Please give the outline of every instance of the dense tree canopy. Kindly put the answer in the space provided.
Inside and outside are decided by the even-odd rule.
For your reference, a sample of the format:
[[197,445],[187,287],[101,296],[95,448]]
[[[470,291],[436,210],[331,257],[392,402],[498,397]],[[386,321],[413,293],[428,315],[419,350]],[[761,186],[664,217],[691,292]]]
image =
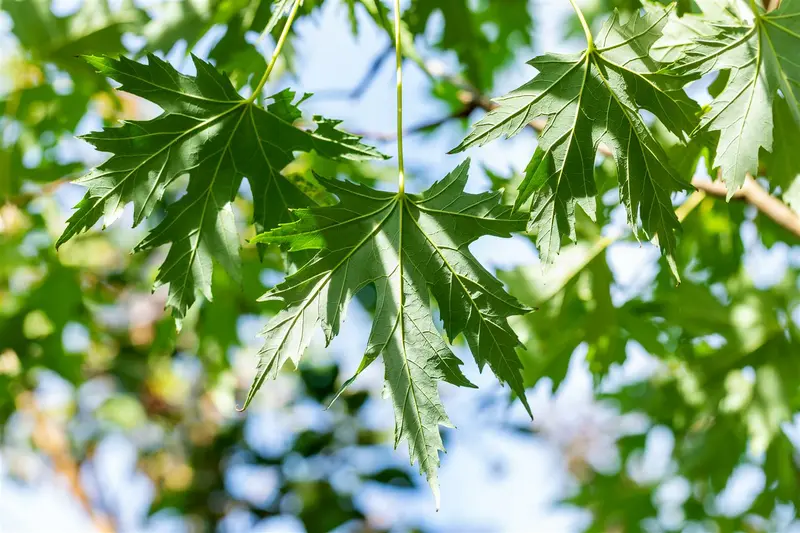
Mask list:
[[[800,0],[558,1],[559,9],[526,0],[287,0],[83,1],[0,0],[0,126],[0,403],[3,467],[14,486],[35,485],[43,469],[65,482],[73,504],[95,530],[246,531],[288,515],[306,532],[448,529],[427,520],[390,522],[371,504],[370,486],[399,498],[425,490],[422,473],[439,504],[440,453],[455,436],[449,402],[457,386],[477,401],[463,417],[528,442],[544,442],[561,453],[566,480],[557,505],[582,512],[573,527],[586,532],[687,531],[772,532],[800,526],[800,214]],[[359,43],[366,75],[333,79],[315,96],[303,84],[304,51],[330,46],[304,30],[334,11]],[[129,500],[109,501],[104,484],[101,459],[108,446],[134,450],[127,475],[144,505],[132,519]],[[393,121],[374,131],[337,117],[336,109],[367,115],[365,93],[379,91]],[[582,377],[587,377],[593,416],[579,420],[577,408],[540,410],[542,393],[557,404]],[[405,163],[404,142],[425,142],[425,167]],[[403,121],[403,110],[425,105],[426,121]],[[543,34],[556,31],[557,50],[542,49]],[[393,58],[397,92],[382,82]],[[338,72],[355,59],[335,52]],[[403,71],[421,90],[403,89]]]

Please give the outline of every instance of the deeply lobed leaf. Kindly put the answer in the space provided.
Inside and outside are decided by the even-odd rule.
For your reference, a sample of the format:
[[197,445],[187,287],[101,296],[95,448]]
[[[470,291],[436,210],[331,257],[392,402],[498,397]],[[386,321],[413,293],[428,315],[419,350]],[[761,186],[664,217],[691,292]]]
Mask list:
[[257,376],[246,401],[246,408],[267,377],[273,378],[289,359],[297,366],[316,329],[321,326],[329,343],[338,333],[349,302],[365,285],[374,285],[378,294],[375,315],[366,351],[358,374],[382,354],[385,366],[386,390],[395,406],[396,443],[408,439],[412,462],[417,460],[438,498],[437,473],[439,451],[443,449],[438,425],[450,425],[438,395],[437,384],[440,380],[459,386],[473,387],[460,370],[461,361],[453,354],[435,327],[429,293],[436,299],[449,340],[463,334],[480,369],[487,363],[502,382],[507,382],[529,410],[520,373],[522,366],[515,349],[521,344],[508,323],[508,317],[525,313],[529,310],[504,291],[502,284],[480,265],[467,246],[483,235],[506,237],[524,227],[524,218],[499,203],[500,193],[465,194],[469,161],[420,195],[394,194],[344,182],[323,180],[324,185],[341,200],[335,206],[298,210],[298,221],[281,226],[256,238],[256,242],[288,244],[290,251],[319,250],[309,262],[264,296],[265,300],[281,300],[284,309],[266,325]]
[[91,57],[87,59],[99,72],[123,84],[120,89],[144,98],[160,106],[165,112],[154,120],[126,122],[123,126],[83,136],[99,150],[114,154],[108,161],[76,181],[89,189],[56,245],[60,245],[104,218],[106,226],[116,220],[126,204],[133,202],[134,226],[151,216],[170,184],[181,175],[189,174],[189,183],[185,196],[167,206],[166,216],[135,249],[140,251],[170,243],[170,250],[156,280],[157,285],[170,284],[168,303],[180,319],[200,293],[210,300],[212,263],[215,258],[235,279],[239,274],[239,238],[231,205],[244,177],[248,178],[254,201],[254,222],[259,232],[290,220],[289,209],[310,204],[307,196],[280,174],[283,168],[292,161],[294,151],[315,151],[328,158],[360,160],[381,157],[377,151],[360,143],[358,138],[337,129],[338,122],[315,116],[316,131],[303,131],[293,125],[301,115],[290,89],[272,96],[273,102],[264,109],[240,96],[228,80],[211,65],[193,56],[197,76],[184,76],[167,63],[150,54],[147,65],[124,58]]
[[706,1],[699,2],[704,10],[704,16],[690,15],[672,21],[663,37],[657,44],[656,51],[664,60],[671,61],[671,71],[682,76],[699,76],[718,71],[727,72],[727,81],[702,118],[698,129],[719,133],[719,139],[714,162],[728,186],[729,198],[742,186],[747,175],[757,176],[760,148],[770,152],[774,158],[783,159],[782,151],[791,151],[795,144],[793,138],[774,136],[776,113],[788,113],[787,119],[800,125],[800,8],[800,0],[783,0],[775,11],[765,13],[760,10],[755,13],[731,1],[716,2]]
[[616,163],[621,196],[627,210],[629,223],[635,228],[639,219],[648,238],[656,237],[676,276],[674,255],[675,231],[680,228],[671,203],[670,193],[688,188],[688,184],[671,166],[663,149],[651,133],[639,111],[646,110],[654,114],[675,135],[682,137],[694,129],[697,105],[685,95],[678,80],[658,74],[661,64],[650,57],[649,52],[667,21],[668,12],[653,8],[624,22],[617,13],[607,22],[595,40],[596,46],[581,53],[568,55],[546,54],[529,62],[540,72],[533,80],[498,100],[500,106],[474,125],[473,130],[454,152],[485,144],[502,136],[515,136],[534,119],[543,117],[548,120],[539,137],[539,145],[526,171],[517,202],[518,209],[530,201],[528,230],[537,235],[537,245],[544,260],[549,263],[560,250],[562,234],[575,241],[575,208],[579,207],[594,220],[597,190],[594,178],[594,161],[601,144],[610,150]]

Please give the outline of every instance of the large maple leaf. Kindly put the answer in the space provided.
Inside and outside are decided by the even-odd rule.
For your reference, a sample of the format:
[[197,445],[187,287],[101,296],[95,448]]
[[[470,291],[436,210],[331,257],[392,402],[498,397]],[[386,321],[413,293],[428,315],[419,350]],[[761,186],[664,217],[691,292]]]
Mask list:
[[529,63],[540,72],[533,80],[498,100],[499,106],[474,125],[473,130],[454,151],[484,144],[502,136],[510,137],[519,133],[534,119],[545,117],[548,121],[539,136],[539,145],[520,185],[517,208],[530,201],[529,231],[537,235],[537,245],[544,261],[550,262],[560,249],[562,234],[575,240],[575,210],[577,205],[594,220],[596,210],[595,157],[601,144],[610,149],[616,163],[621,196],[627,209],[629,222],[635,229],[639,219],[648,238],[656,237],[677,277],[674,258],[675,232],[680,227],[671,202],[671,192],[686,189],[688,185],[669,164],[664,150],[650,132],[639,111],[646,110],[658,117],[672,132],[681,137],[694,129],[697,107],[682,90],[682,82],[659,74],[661,65],[649,56],[650,48],[659,37],[668,17],[666,10],[653,7],[642,14],[634,14],[624,23],[616,12],[587,49],[579,54],[561,55],[549,54],[535,58]]
[[780,110],[787,111],[795,124],[800,125],[800,0],[783,0],[775,11],[765,13],[759,8],[754,12],[742,4],[721,0],[700,0],[705,16],[690,15],[674,20],[655,47],[665,61],[672,60],[671,69],[681,75],[702,75],[715,71],[727,71],[727,81],[702,118],[699,129],[720,133],[714,165],[721,169],[721,175],[728,185],[729,197],[744,184],[746,174],[757,175],[760,148],[773,153],[795,149],[796,139],[774,137],[774,130],[775,116]]
[[239,189],[243,177],[247,177],[253,195],[255,224],[259,232],[290,220],[289,208],[309,205],[308,197],[280,173],[298,151],[315,151],[327,158],[357,160],[381,157],[379,153],[359,142],[359,138],[337,129],[338,122],[315,116],[316,130],[301,130],[293,124],[301,115],[289,89],[272,96],[273,102],[265,109],[239,95],[228,79],[209,64],[193,56],[197,76],[184,76],[167,63],[150,54],[147,65],[124,58],[88,57],[88,61],[105,75],[123,84],[120,89],[144,98],[160,106],[165,112],[153,120],[127,122],[122,126],[83,136],[98,149],[115,155],[76,182],[89,188],[56,245],[61,245],[76,234],[93,226],[103,216],[106,226],[116,219],[126,204],[133,201],[135,226],[151,215],[169,185],[181,175],[189,174],[187,193],[167,207],[166,216],[135,249],[139,251],[171,243],[170,250],[157,278],[157,285],[169,284],[168,303],[178,318],[183,317],[198,292],[211,299],[212,258],[218,260],[235,279],[240,271],[239,238],[231,204]]
[[386,390],[395,406],[396,444],[407,438],[412,462],[417,460],[438,498],[437,477],[438,453],[443,447],[438,426],[450,424],[437,393],[438,380],[461,386],[473,386],[460,371],[461,361],[454,355],[435,327],[429,292],[437,301],[444,327],[450,340],[463,333],[480,369],[487,363],[501,381],[508,383],[530,412],[524,393],[520,362],[516,350],[520,343],[507,321],[508,317],[529,311],[504,290],[502,284],[479,264],[467,247],[484,234],[505,237],[524,228],[525,219],[499,203],[500,193],[465,194],[469,161],[421,194],[394,194],[340,181],[322,180],[328,190],[340,198],[338,205],[298,210],[298,221],[277,228],[256,238],[258,242],[288,244],[291,251],[318,250],[316,256],[261,299],[282,301],[283,309],[268,323],[262,334],[265,338],[256,379],[245,404],[245,409],[267,377],[274,378],[289,359],[297,366],[316,329],[321,326],[328,342],[338,334],[348,303],[359,290],[372,283],[377,290],[377,304],[367,349],[358,374],[382,354],[385,366]]

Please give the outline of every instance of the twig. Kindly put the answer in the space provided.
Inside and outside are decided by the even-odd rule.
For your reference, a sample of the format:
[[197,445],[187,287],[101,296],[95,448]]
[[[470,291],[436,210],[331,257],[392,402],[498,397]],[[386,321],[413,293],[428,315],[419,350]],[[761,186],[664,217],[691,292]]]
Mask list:
[[[478,106],[474,105],[472,106],[466,106],[455,112],[441,118],[420,123],[404,130],[402,135],[407,136],[416,135],[431,130],[435,129],[455,119],[464,119],[469,117]],[[370,141],[377,142],[393,142],[397,140],[397,133],[368,132],[356,132],[356,134]]]
[[71,453],[68,438],[60,427],[35,406],[35,400],[30,396],[21,399],[19,411],[28,412],[34,419],[35,423],[33,436],[35,445],[50,459],[55,473],[62,476],[67,480],[71,492],[88,516],[98,533],[115,533],[115,528],[111,518],[95,507],[80,481],[80,465]]
[[372,62],[369,68],[360,81],[351,89],[340,90],[318,91],[315,95],[315,100],[328,99],[339,99],[358,100],[366,93],[376,78],[383,64],[392,54],[394,50],[393,43],[390,43],[385,49],[378,54]]
[[2,203],[8,203],[20,208],[24,208],[32,201],[42,196],[52,194],[61,186],[73,180],[77,176],[74,174],[70,174],[68,175],[47,183],[41,186],[39,190],[26,193],[22,193],[14,196],[7,197]]

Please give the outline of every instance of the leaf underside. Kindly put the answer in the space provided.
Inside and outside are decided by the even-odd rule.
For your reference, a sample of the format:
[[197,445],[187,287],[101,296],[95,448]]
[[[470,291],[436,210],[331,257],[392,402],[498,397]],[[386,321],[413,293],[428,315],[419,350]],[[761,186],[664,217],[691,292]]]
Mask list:
[[473,388],[460,369],[462,362],[454,355],[435,326],[430,297],[435,298],[449,340],[463,334],[480,369],[487,364],[502,382],[507,382],[529,411],[520,371],[522,366],[515,349],[521,344],[508,323],[508,317],[529,311],[505,291],[501,283],[480,265],[467,246],[483,235],[505,237],[524,228],[525,219],[499,203],[500,193],[465,194],[469,161],[421,194],[394,194],[344,182],[319,179],[340,201],[334,206],[297,210],[298,221],[281,226],[256,238],[256,242],[287,244],[290,251],[318,250],[311,260],[261,299],[282,301],[284,309],[266,325],[257,376],[246,401],[245,408],[266,379],[274,377],[289,359],[296,365],[320,326],[328,343],[338,334],[349,302],[363,287],[373,284],[377,292],[377,305],[365,355],[356,376],[381,355],[385,366],[385,389],[395,408],[396,444],[407,439],[412,462],[418,461],[438,499],[437,469],[439,462],[438,452],[443,449],[438,425],[451,425],[438,396],[438,381]]
[[595,39],[596,48],[571,55],[546,54],[529,62],[539,72],[533,80],[498,100],[499,106],[474,125],[473,130],[454,152],[485,144],[500,137],[510,137],[520,133],[533,119],[546,118],[546,124],[539,136],[539,143],[519,189],[517,208],[527,205],[530,213],[528,229],[534,235],[543,260],[549,264],[560,250],[562,235],[575,240],[576,206],[595,220],[597,191],[594,175],[595,158],[602,143],[610,151],[616,164],[621,197],[626,208],[630,225],[636,230],[639,220],[647,238],[656,238],[675,275],[677,271],[674,255],[675,233],[680,227],[672,206],[671,193],[689,188],[687,184],[669,164],[663,149],[651,133],[639,111],[646,110],[653,114],[672,132],[681,138],[694,129],[697,106],[682,90],[682,82],[659,74],[661,64],[650,57],[649,52],[667,21],[668,11],[652,8],[623,22],[617,13],[608,21]]
[[679,75],[696,77],[717,71],[728,71],[728,81],[702,118],[698,129],[719,133],[719,139],[714,164],[727,184],[729,199],[743,184],[747,175],[757,176],[759,162],[759,150],[763,149],[781,159],[781,152],[795,149],[796,139],[782,139],[774,135],[774,117],[778,110],[786,111],[796,124],[800,126],[800,0],[783,0],[778,8],[768,13],[758,12],[754,22],[746,21],[754,15],[732,3],[724,10],[707,1],[701,3],[706,16],[688,16],[672,21],[656,48],[665,61],[671,61],[670,69]]
[[200,293],[210,300],[213,260],[217,261],[236,279],[240,272],[240,242],[232,205],[244,176],[248,179],[254,202],[254,222],[258,231],[269,229],[291,219],[289,209],[309,205],[309,198],[280,173],[293,160],[295,151],[315,151],[328,158],[363,160],[382,156],[359,142],[359,138],[338,130],[336,121],[315,117],[316,130],[306,132],[293,125],[301,115],[290,89],[272,96],[272,102],[265,109],[240,96],[229,81],[211,65],[193,56],[196,76],[184,76],[167,63],[150,54],[147,65],[124,58],[90,57],[86,60],[102,74],[123,84],[120,89],[160,105],[164,112],[154,120],[125,122],[121,127],[107,129],[82,137],[100,151],[113,153],[110,159],[75,182],[88,188],[59,241],[58,246],[103,220],[107,226],[119,217],[126,204],[132,202],[134,227],[152,215],[171,182],[188,173],[189,181],[185,195],[167,205],[165,216],[136,248],[136,252],[167,244],[171,247],[155,281],[157,285],[169,284],[168,304],[180,320]]

